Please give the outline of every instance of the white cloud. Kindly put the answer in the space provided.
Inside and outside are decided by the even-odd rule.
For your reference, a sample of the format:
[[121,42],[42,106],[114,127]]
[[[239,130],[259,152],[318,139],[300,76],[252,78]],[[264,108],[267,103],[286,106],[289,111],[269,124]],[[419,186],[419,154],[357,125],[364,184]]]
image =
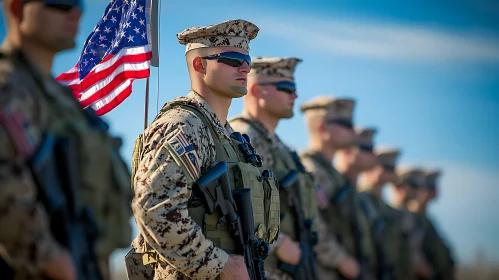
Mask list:
[[342,55],[375,59],[382,59],[427,62],[437,62],[450,61],[454,62],[471,61],[488,61],[499,62],[499,38],[476,33],[457,33],[433,28],[408,25],[404,25],[399,23],[360,19],[356,20],[349,18],[322,19],[299,15],[286,15],[281,18],[277,16],[261,16],[255,21],[261,29],[261,34],[267,34],[284,38],[299,44],[303,47],[320,51],[333,55]]

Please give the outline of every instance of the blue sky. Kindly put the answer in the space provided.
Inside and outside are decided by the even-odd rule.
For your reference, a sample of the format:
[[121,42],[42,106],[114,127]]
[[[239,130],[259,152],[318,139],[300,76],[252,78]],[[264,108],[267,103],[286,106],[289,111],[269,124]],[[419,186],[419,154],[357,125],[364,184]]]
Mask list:
[[[499,243],[495,240],[499,227],[498,209],[496,201],[499,197],[499,146],[499,3],[490,0],[432,1],[284,1],[280,0],[243,2],[193,0],[189,1],[165,1],[161,3],[160,48],[160,68],[152,68],[149,122],[154,118],[159,98],[159,108],[165,102],[188,92],[189,82],[184,59],[184,46],[178,44],[175,34],[191,26],[203,26],[230,19],[242,18],[251,21],[261,28],[259,35],[251,44],[251,54],[255,56],[294,56],[304,59],[296,71],[300,104],[318,94],[352,97],[356,99],[355,120],[360,126],[374,126],[380,129],[375,139],[377,143],[394,145],[403,148],[401,162],[443,168],[441,197],[431,208],[431,214],[453,247],[460,262],[472,261],[476,248],[483,247],[489,259],[499,261]],[[123,154],[130,161],[134,138],[143,130],[145,81],[135,81],[133,94],[116,109],[105,116],[112,126],[112,131],[126,139]],[[87,0],[78,40],[79,48],[59,55],[54,66],[54,76],[71,68],[77,60],[84,41],[102,15],[107,1]],[[277,132],[288,144],[298,149],[306,148],[307,141],[302,115],[296,110],[295,118],[280,122]],[[242,100],[234,100],[229,116],[233,116],[242,111]],[[116,263],[121,265],[123,256],[121,251],[115,258]],[[3,21],[0,33],[4,37]]]

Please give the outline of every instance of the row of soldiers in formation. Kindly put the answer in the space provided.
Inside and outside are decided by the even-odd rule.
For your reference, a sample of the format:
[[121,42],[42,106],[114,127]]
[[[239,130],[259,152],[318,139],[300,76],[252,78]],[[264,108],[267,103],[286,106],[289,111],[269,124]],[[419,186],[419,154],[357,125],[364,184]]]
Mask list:
[[[453,261],[449,250],[426,215],[427,203],[435,197],[439,171],[412,167],[400,168],[396,166],[399,149],[374,147],[373,140],[376,130],[370,128],[354,129],[353,114],[355,101],[351,99],[318,96],[302,104],[300,109],[305,116],[310,142],[308,149],[299,155],[288,147],[275,133],[279,120],[292,118],[297,94],[294,73],[300,58],[249,57],[249,42],[257,36],[258,26],[243,20],[232,20],[208,26],[189,28],[176,35],[179,42],[186,45],[186,57],[191,83],[189,94],[166,103],[152,124],[136,139],[132,162],[132,173],[134,194],[133,213],[140,232],[125,260],[129,279],[214,279],[262,279],[262,275],[240,247],[230,217],[224,206],[213,212],[211,205],[218,205],[215,189],[208,191],[212,200],[206,198],[206,174],[212,174],[220,162],[227,162],[227,177],[232,190],[251,189],[252,197],[254,232],[256,238],[270,244],[268,256],[264,256],[265,278],[275,279],[453,279]],[[227,121],[231,99],[244,97],[244,112]],[[393,184],[393,202],[390,207],[381,197],[382,189],[386,184]],[[210,202],[195,205],[197,195]],[[239,210],[244,218],[245,206],[236,204]],[[331,165],[334,157],[337,165]]]
[[[167,103],[153,122],[136,140],[131,173],[117,151],[119,144],[109,134],[107,125],[89,109],[82,109],[69,90],[56,82],[51,75],[53,59],[58,52],[74,47],[74,35],[65,27],[78,25],[81,12],[78,1],[62,1],[64,5],[54,5],[53,1],[2,0],[8,30],[0,54],[0,273],[2,279],[109,279],[108,257],[115,249],[129,246],[131,230],[127,222],[132,214],[140,231],[125,259],[128,279],[416,279],[452,279],[452,262],[449,251],[425,214],[426,204],[435,196],[437,172],[396,168],[397,150],[377,150],[372,145],[374,130],[353,130],[354,100],[318,97],[302,105],[311,139],[309,149],[299,156],[285,145],[274,132],[279,120],[292,117],[296,91],[294,70],[299,58],[250,58],[248,43],[258,35],[258,26],[243,20],[232,20],[209,26],[190,28],[176,35],[180,43],[186,45],[186,58],[192,89],[189,94]],[[226,121],[232,99],[245,96],[245,111],[240,117]],[[381,188],[387,183],[393,183],[396,205],[390,207],[381,200]],[[365,180],[357,185],[357,178],[363,171]],[[331,164],[333,157],[337,158],[336,169]]]

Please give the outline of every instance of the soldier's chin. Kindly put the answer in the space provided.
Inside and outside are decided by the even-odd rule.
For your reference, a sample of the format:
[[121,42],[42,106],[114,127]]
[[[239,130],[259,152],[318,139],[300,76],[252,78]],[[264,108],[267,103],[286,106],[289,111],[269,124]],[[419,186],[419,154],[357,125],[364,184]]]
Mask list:
[[286,111],[282,114],[281,118],[284,119],[288,119],[293,117],[294,115],[293,110],[289,110],[291,111]]
[[74,39],[61,39],[57,42],[60,42],[55,46],[56,51],[62,51],[74,49],[76,45],[76,43]]
[[246,86],[232,86],[230,92],[229,91],[229,96],[232,98],[240,98],[246,95],[247,94],[247,90]]

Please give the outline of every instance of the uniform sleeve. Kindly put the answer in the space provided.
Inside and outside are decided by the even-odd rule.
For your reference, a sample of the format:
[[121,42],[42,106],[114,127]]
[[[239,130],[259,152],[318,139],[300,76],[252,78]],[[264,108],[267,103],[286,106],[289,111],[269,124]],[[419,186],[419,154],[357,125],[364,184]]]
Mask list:
[[[185,111],[179,110],[171,110],[145,132],[144,154],[140,162],[134,179],[135,185],[133,207],[134,215],[139,229],[147,243],[166,261],[178,270],[192,279],[215,279],[222,271],[228,259],[228,254],[216,246],[202,234],[201,228],[189,216],[187,206],[192,193],[192,183],[199,175],[201,168],[210,161],[210,149],[214,149],[208,129],[197,117]],[[182,161],[183,167],[179,166],[178,160]]]
[[59,245],[54,239],[50,231],[49,222],[49,218],[43,206],[37,199],[37,189],[29,169],[21,158],[14,153],[15,149],[5,127],[0,122],[0,237],[0,245],[2,245],[7,255],[6,257],[15,270],[27,270],[33,274],[38,274],[45,264],[49,261],[61,250]]
[[[348,253],[338,241],[332,232],[329,233],[327,223],[319,213],[315,221],[318,231],[319,239],[315,249],[318,261],[324,266],[335,269],[341,261],[348,257]],[[317,202],[318,208],[318,212],[320,212],[320,205],[325,205],[325,201],[319,201],[322,199],[328,200],[328,196],[326,190],[327,186],[333,183],[329,181],[327,176],[315,162],[310,157],[302,157],[301,160],[306,169],[314,175],[315,184],[318,185]]]
[[319,216],[316,220],[319,233],[319,238],[318,243],[315,248],[317,255],[317,260],[324,266],[333,269],[337,268],[337,267],[341,261],[348,257],[348,254],[344,248],[339,243],[334,235],[328,232],[327,227],[324,220]]

